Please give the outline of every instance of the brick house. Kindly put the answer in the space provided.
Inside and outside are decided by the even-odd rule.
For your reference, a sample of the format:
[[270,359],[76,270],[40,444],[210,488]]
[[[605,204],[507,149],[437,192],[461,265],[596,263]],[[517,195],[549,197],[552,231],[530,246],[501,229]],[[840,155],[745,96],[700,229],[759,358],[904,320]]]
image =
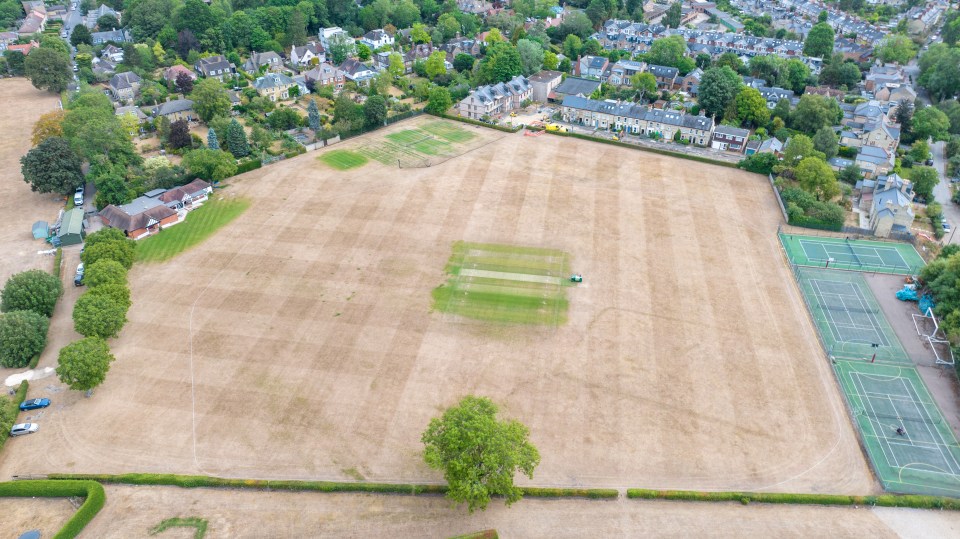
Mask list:
[[523,101],[531,99],[533,90],[528,80],[522,76],[517,76],[509,81],[492,85],[478,87],[459,103],[457,107],[461,116],[473,119],[481,119],[485,117],[494,116],[520,108]]

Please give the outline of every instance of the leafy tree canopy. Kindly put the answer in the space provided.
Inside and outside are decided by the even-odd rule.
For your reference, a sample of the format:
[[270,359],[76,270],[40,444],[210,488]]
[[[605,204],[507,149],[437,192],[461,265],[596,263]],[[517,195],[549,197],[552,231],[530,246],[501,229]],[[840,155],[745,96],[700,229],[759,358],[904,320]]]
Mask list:
[[47,317],[51,317],[57,301],[64,291],[61,281],[56,277],[46,272],[39,270],[29,270],[11,276],[7,281],[0,295],[0,312],[7,312],[28,310]]
[[111,362],[115,360],[106,341],[98,337],[87,337],[66,346],[60,350],[56,372],[61,382],[67,384],[71,389],[90,392],[104,381]]

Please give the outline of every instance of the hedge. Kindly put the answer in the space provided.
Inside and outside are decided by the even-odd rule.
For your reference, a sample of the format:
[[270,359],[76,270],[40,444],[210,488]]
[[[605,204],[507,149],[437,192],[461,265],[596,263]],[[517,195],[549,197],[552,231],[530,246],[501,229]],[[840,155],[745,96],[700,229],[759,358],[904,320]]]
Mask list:
[[0,405],[5,406],[9,408],[10,421],[0,422],[0,448],[1,450],[9,436],[11,427],[17,423],[17,417],[19,413],[19,405],[25,400],[29,385],[25,379],[21,383],[12,399],[4,397],[0,397]]
[[628,489],[627,497],[633,499],[654,499],[678,501],[727,502],[733,501],[747,504],[751,502],[777,504],[827,505],[846,506],[872,506],[935,509],[960,510],[960,499],[934,496],[888,494],[871,496],[816,494],[729,492],[706,492],[637,489]]
[[243,162],[238,165],[236,175],[238,175],[256,169],[261,168],[262,164],[261,159],[251,159]]
[[438,114],[431,112],[425,112],[428,114],[446,119],[493,129],[504,132],[511,133],[515,133],[524,128],[520,125],[513,127],[507,127],[484,122],[458,116],[454,116],[446,114]]
[[62,263],[62,248],[58,247],[56,250],[54,261],[54,268],[53,275],[59,278],[61,277],[62,267],[61,269]]
[[[96,474],[50,474],[49,479],[66,480],[90,480],[106,483],[164,486],[176,486],[186,488],[209,487],[218,487],[250,489],[329,492],[356,492],[402,494],[444,494],[449,490],[446,485],[369,483],[361,482],[342,482],[240,479],[234,479],[205,476],[195,476],[168,474],[124,474],[118,475]],[[571,497],[597,499],[608,499],[618,497],[617,489],[590,489],[556,488],[522,487],[523,494],[529,497],[548,498]]]
[[76,512],[53,537],[57,539],[66,539],[73,538],[79,535],[90,521],[97,515],[104,505],[106,497],[103,487],[98,482],[77,480],[63,481],[37,480],[24,480],[0,483],[0,497],[43,497],[48,498],[71,497],[84,497],[85,501]]
[[579,133],[552,131],[545,131],[549,134],[558,136],[571,137],[637,150],[669,156],[709,164],[730,168],[737,168],[737,163],[727,162],[699,156],[657,148],[637,145],[605,138],[596,137]]

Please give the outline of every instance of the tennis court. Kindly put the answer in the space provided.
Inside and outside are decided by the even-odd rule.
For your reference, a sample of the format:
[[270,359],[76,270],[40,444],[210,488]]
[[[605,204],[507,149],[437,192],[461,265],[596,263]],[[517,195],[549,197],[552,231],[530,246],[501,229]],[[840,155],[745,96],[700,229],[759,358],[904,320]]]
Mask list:
[[955,437],[926,388],[916,368],[877,364],[864,361],[835,361],[835,369],[876,472],[886,490],[903,493],[960,496],[960,448]]
[[910,360],[893,330],[880,308],[877,301],[862,275],[858,273],[792,266],[807,305],[822,340],[822,344],[830,356],[840,359],[862,359],[881,362],[911,364]]
[[886,242],[826,237],[806,236],[780,233],[780,240],[792,263],[803,266],[817,267],[896,274],[911,275],[917,274],[925,264],[922,258],[913,246],[906,243]]

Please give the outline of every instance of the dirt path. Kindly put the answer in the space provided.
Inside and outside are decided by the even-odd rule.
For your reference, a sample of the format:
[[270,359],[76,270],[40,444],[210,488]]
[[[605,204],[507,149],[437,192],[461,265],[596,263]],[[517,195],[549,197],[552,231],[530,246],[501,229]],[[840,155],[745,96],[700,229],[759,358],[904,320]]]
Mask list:
[[864,274],[867,282],[876,297],[884,313],[909,356],[916,363],[920,374],[938,406],[956,435],[960,439],[960,387],[952,366],[938,366],[934,363],[936,358],[928,342],[917,333],[912,315],[919,314],[916,302],[906,302],[898,300],[895,295],[897,290],[903,288],[904,280],[902,276],[871,274]]
[[[496,501],[486,511],[469,514],[464,508],[452,508],[444,498],[369,495],[266,492],[158,487],[107,486],[107,504],[83,534],[87,537],[128,539],[147,536],[147,530],[162,520],[176,516],[208,519],[207,538],[318,537],[383,537],[436,538],[494,528],[504,538],[551,537],[859,537],[891,538],[901,536],[930,537],[955,537],[960,526],[960,513],[910,510],[795,506],[633,501],[543,500],[525,499],[509,508]],[[167,532],[173,537],[192,537],[187,533]]]

